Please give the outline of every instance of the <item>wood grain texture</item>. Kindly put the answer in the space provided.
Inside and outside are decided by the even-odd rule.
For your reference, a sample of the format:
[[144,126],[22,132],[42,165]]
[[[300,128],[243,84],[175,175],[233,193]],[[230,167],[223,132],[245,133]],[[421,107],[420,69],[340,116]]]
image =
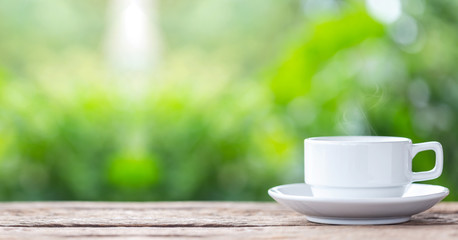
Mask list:
[[287,238],[330,239],[458,239],[458,203],[441,203],[426,212],[414,216],[410,222],[397,225],[371,226],[334,226],[311,223],[303,216],[274,203],[246,202],[168,202],[140,203],[77,202],[76,202],[32,202],[28,203],[0,203],[0,239],[118,239],[175,238],[179,239],[204,238],[282,239]]

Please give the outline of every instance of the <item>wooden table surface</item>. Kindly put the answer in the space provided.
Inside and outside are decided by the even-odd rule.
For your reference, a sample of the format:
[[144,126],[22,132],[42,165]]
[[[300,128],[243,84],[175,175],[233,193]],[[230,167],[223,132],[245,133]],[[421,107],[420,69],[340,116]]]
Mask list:
[[458,202],[444,202],[437,205],[428,211],[414,216],[410,222],[396,225],[370,226],[337,226],[317,224],[308,222],[304,216],[287,209],[276,203],[250,202],[163,202],[133,203],[105,202],[32,202],[14,203],[0,203],[0,239],[114,239],[177,238],[203,238],[280,239],[289,238],[324,239],[452,239],[458,240]]

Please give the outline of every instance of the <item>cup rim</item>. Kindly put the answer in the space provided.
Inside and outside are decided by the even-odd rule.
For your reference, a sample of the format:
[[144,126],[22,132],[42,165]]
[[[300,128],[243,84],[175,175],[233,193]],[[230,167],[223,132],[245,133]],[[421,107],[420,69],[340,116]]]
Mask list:
[[329,144],[372,144],[391,143],[412,142],[410,138],[391,136],[320,136],[322,137],[317,137],[305,138],[304,142],[320,143]]

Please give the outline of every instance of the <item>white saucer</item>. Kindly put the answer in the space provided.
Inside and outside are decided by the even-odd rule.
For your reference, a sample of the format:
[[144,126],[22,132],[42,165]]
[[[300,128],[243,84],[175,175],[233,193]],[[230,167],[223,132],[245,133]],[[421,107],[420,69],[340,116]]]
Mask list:
[[307,220],[318,223],[354,225],[391,224],[400,223],[409,221],[411,216],[429,209],[449,194],[449,190],[442,186],[422,184],[411,184],[402,197],[376,198],[345,198],[341,199],[335,198],[319,198],[313,196],[309,185],[302,183],[277,186],[268,190],[268,194],[278,202],[298,212],[306,215]]

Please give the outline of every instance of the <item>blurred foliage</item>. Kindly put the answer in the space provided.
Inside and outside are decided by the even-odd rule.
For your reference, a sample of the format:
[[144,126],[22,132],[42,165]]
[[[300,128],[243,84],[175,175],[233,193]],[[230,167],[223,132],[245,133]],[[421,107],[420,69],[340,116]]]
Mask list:
[[[166,0],[158,2],[159,24],[162,35],[163,49],[161,64],[148,74],[134,72],[120,73],[106,65],[101,45],[105,34],[107,1],[31,1],[21,0],[0,2],[0,191],[1,200],[268,200],[266,190],[275,185],[303,181],[303,139],[311,136],[332,135],[388,135],[409,137],[415,142],[436,140],[442,143],[445,151],[445,167],[442,177],[429,182],[444,185],[452,190],[448,200],[458,200],[458,130],[456,122],[458,115],[458,60],[457,3],[453,1],[402,1],[403,14],[395,23],[383,24],[372,19],[360,1],[336,1],[334,8],[305,12],[306,1],[290,0],[281,1],[269,0],[174,1]],[[423,152],[414,161],[414,171],[427,170],[433,166],[433,154]],[[412,21],[416,31],[411,42],[411,34]]]

